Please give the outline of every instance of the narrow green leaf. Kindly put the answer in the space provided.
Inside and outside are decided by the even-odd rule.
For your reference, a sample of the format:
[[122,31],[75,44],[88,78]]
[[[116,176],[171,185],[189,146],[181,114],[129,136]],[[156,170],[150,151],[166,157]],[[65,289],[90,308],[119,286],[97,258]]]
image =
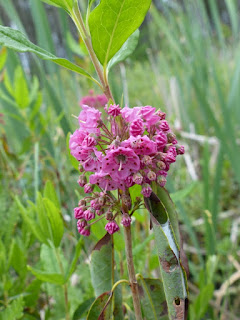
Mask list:
[[36,276],[36,278],[42,281],[51,283],[55,284],[62,285],[65,283],[64,276],[63,278],[62,274],[54,273],[47,273],[47,272],[36,269],[29,266],[27,266],[28,269],[32,274]]
[[121,48],[113,57],[109,62],[108,64],[108,68],[109,70],[115,65],[120,62],[125,60],[127,57],[131,55],[136,48],[139,39],[139,35],[140,33],[138,28],[127,40],[122,46]]
[[44,198],[46,198],[53,202],[55,206],[59,209],[60,209],[60,205],[59,201],[55,188],[53,184],[50,180],[47,180],[47,181],[44,188]]
[[64,232],[64,227],[62,218],[59,210],[52,201],[48,200],[50,199],[43,198],[43,202],[46,210],[49,221],[50,221],[53,239],[54,244],[57,248],[59,246]]
[[89,26],[92,38],[93,48],[101,64],[107,67],[107,64],[110,60],[119,50],[132,33],[141,25],[150,6],[152,0],[142,0],[138,1],[134,0],[101,0],[100,4],[90,13],[89,20]]
[[167,320],[168,318],[167,313],[168,315],[166,300],[165,296],[162,282],[158,279],[150,279],[139,276],[137,280],[139,285],[139,289],[142,308],[143,309],[144,317],[147,320]]
[[104,292],[97,298],[96,299],[91,306],[91,307],[87,316],[87,320],[97,320],[95,319],[102,320],[110,320],[111,318],[111,312],[110,303],[105,310],[104,314],[103,314],[100,319],[100,315],[107,302],[109,298],[111,293],[109,292]]
[[0,44],[14,50],[21,52],[31,52],[37,55],[44,60],[50,60],[59,65],[65,67],[65,68],[83,75],[94,81],[96,80],[83,69],[76,65],[72,63],[68,60],[63,58],[59,58],[43,49],[37,46],[28,40],[24,34],[17,30],[7,27],[0,26]]
[[50,5],[51,5],[62,8],[68,12],[69,12],[69,9],[73,7],[73,0],[40,0],[42,1]]
[[75,251],[73,259],[69,267],[69,271],[68,269],[66,276],[66,281],[70,278],[74,271],[75,271],[78,260],[83,244],[83,240],[81,237],[78,242],[75,248]]
[[29,228],[38,240],[43,243],[48,244],[47,240],[39,226],[37,225],[36,221],[31,218],[28,213],[27,209],[25,209],[18,198],[16,198],[16,202],[19,208],[21,215],[22,215],[25,222],[28,226]]
[[0,51],[0,72],[1,70],[4,66],[7,58],[7,52],[6,48],[2,48]]

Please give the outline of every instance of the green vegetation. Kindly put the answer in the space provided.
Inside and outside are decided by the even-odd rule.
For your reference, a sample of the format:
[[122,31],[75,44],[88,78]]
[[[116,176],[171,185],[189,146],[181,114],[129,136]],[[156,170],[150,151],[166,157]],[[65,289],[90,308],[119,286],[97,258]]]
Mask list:
[[[178,211],[183,248],[188,260],[190,277],[188,281],[190,302],[188,319],[193,320],[239,319],[240,309],[239,297],[240,265],[239,237],[240,131],[240,55],[239,36],[240,20],[237,1],[225,0],[225,12],[229,20],[225,23],[216,1],[186,0],[183,7],[172,1],[161,1],[161,11],[152,3],[147,20],[141,28],[138,46],[132,55],[117,66],[113,60],[109,78],[115,99],[131,106],[152,105],[166,111],[177,137],[186,148],[186,155],[173,166],[167,186]],[[91,236],[83,239],[77,232],[72,210],[84,193],[76,182],[78,178],[77,164],[68,152],[69,133],[75,130],[78,121],[71,115],[79,115],[79,99],[86,95],[91,88],[100,94],[100,88],[89,77],[81,77],[82,69],[94,76],[94,71],[82,42],[71,34],[72,27],[62,9],[54,8],[63,40],[67,60],[57,59],[59,49],[51,32],[51,17],[48,13],[49,6],[38,0],[24,0],[30,7],[36,34],[36,44],[51,53],[40,51],[46,60],[52,60],[80,74],[75,74],[48,61],[41,61],[34,55],[17,53],[8,48],[0,47],[0,220],[0,319],[41,319],[59,320],[64,319],[85,319],[96,295],[103,294],[102,301],[107,301],[106,290],[111,290],[111,283],[106,282],[103,290],[99,289],[99,279],[110,274],[113,270],[105,270],[95,279],[89,263],[90,255],[97,263],[102,252],[93,250],[94,245],[105,235],[104,226],[101,222],[93,226]],[[143,308],[147,317],[149,305],[154,305],[155,312],[163,312],[161,319],[165,319],[164,308],[160,308],[156,301],[164,305],[164,298],[154,296],[150,299],[148,293],[152,286],[161,287],[160,276],[157,250],[154,245],[153,234],[149,227],[149,216],[144,209],[138,209],[133,225],[133,250],[135,268],[142,273],[137,278],[143,292]],[[5,17],[25,35],[25,27],[13,1],[0,0],[0,22]],[[124,249],[123,232],[114,234],[116,271],[122,279],[127,279],[127,268]],[[118,285],[114,298],[121,302],[121,289],[124,294],[123,311],[126,319],[134,319],[131,292],[126,282]],[[96,319],[95,313],[101,307],[95,302],[88,319]],[[118,310],[116,319],[123,320],[122,310]],[[86,10],[86,2],[82,1],[82,8]],[[0,26],[0,45],[3,34]],[[203,3],[209,3],[208,11]]]

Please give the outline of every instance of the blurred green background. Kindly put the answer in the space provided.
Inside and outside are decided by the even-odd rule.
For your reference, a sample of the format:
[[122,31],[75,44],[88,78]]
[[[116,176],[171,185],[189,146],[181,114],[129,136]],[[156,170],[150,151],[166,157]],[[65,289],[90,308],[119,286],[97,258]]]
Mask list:
[[[189,0],[183,1],[155,0],[142,27],[138,47],[129,58],[112,69],[110,75],[111,87],[117,102],[121,102],[122,96],[128,106],[151,105],[167,112],[167,117],[178,138],[185,146],[186,154],[173,166],[167,185],[178,210],[184,249],[188,259],[190,271],[189,286],[190,310],[188,319],[240,319],[240,260],[239,239],[240,129],[240,48],[239,35],[240,27],[239,0]],[[89,255],[94,245],[104,234],[103,224],[97,224],[89,240],[78,237],[72,212],[83,192],[76,183],[79,174],[74,167],[67,148],[68,134],[76,129],[78,121],[71,115],[79,115],[79,100],[93,88],[96,94],[102,93],[90,81],[48,62],[41,61],[35,56],[28,54],[19,54],[0,47],[0,220],[0,319],[65,319],[66,290],[70,304],[70,319],[85,319],[87,310],[94,297],[89,268]],[[0,0],[0,24],[18,29],[27,34],[30,40],[49,51],[76,63],[93,73],[93,69],[84,47],[71,21],[63,11],[43,4],[40,0]],[[138,211],[134,223],[134,255],[136,270],[146,277],[159,277],[157,256],[146,212]],[[35,227],[41,219],[38,212],[48,199],[58,211],[60,207],[64,226],[61,244],[57,249],[49,247],[42,241]],[[117,260],[122,276],[126,275],[126,264],[124,260],[122,233],[116,235]],[[65,268],[69,271],[67,281],[63,284],[45,276],[64,272]],[[128,307],[131,303],[130,291],[125,289],[127,294],[126,309],[126,319],[132,319]],[[87,1],[80,1],[82,12],[86,11]],[[26,223],[26,212],[32,219]],[[38,274],[32,269],[26,265],[37,268]],[[40,269],[44,276],[39,276]]]

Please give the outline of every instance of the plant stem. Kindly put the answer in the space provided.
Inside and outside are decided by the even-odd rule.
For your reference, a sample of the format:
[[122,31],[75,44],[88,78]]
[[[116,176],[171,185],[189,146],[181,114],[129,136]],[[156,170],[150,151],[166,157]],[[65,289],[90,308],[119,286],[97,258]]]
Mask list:
[[[66,314],[65,315],[66,317],[65,318],[66,320],[70,320],[69,309],[68,292],[67,284],[66,282],[63,286],[64,294],[65,310]],[[60,270],[62,275],[64,276],[64,271],[63,266],[61,260],[61,258],[59,254],[58,248],[55,248],[55,251],[56,255]]]
[[132,247],[131,226],[127,226],[129,227],[124,227],[125,250],[126,254],[128,271],[129,276],[129,280],[132,293],[134,307],[136,320],[143,320],[142,315],[140,302],[138,286],[136,278],[134,266],[133,262]]
[[114,103],[114,99],[110,90],[107,77],[106,77],[95,53],[92,46],[91,37],[88,33],[84,24],[84,22],[80,11],[78,5],[76,5],[71,13],[71,16],[86,46],[93,64],[97,73],[99,78],[102,85],[102,89],[107,98],[112,100]]

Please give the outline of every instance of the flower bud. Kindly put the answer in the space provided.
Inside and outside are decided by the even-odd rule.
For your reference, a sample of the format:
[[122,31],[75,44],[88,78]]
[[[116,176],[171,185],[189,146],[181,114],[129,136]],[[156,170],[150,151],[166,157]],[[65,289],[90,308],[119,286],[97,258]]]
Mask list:
[[161,175],[160,174],[157,178],[157,183],[162,187],[164,187],[165,186],[167,181],[165,176]]
[[86,220],[78,220],[77,223],[77,227],[79,234],[81,231],[82,230],[83,230],[87,224]]
[[81,175],[80,177],[79,175],[78,183],[80,187],[84,187],[87,182],[87,179],[85,175]]
[[86,227],[80,231],[80,234],[85,236],[89,236],[90,234],[90,229],[87,227]]
[[121,219],[121,224],[126,227],[130,226],[131,224],[131,217],[127,214],[125,213],[123,216],[122,221]]
[[81,207],[78,207],[74,208],[74,215],[75,219],[79,219],[84,218],[84,212],[83,207],[79,206]]
[[149,170],[147,174],[147,178],[151,181],[152,181],[156,180],[156,176],[155,172],[154,172],[150,170]]
[[148,184],[144,184],[142,187],[141,193],[142,193],[144,197],[150,197],[151,193],[152,193],[152,189],[150,185]]
[[100,215],[104,214],[104,210],[102,209],[98,210],[96,210],[96,214],[99,216],[102,216]]
[[176,145],[176,150],[178,155],[183,155],[185,152],[184,146],[182,145]]
[[111,221],[113,219],[113,215],[111,211],[107,211],[106,214],[105,218],[106,216],[106,220]]
[[141,185],[143,181],[143,176],[138,172],[134,174],[133,177],[133,182],[137,184]]
[[148,155],[144,155],[141,160],[143,164],[144,163],[146,165],[151,165],[152,163],[152,158]]
[[166,164],[162,161],[158,161],[156,164],[157,168],[161,169],[159,170],[164,170],[166,168]]
[[105,202],[106,202],[106,198],[104,196],[100,196],[102,197],[98,198],[98,202],[101,207],[104,206]]
[[84,216],[85,220],[89,221],[95,218],[95,211],[93,209],[89,209],[85,211],[84,212]]
[[93,191],[93,185],[90,184],[90,183],[86,183],[88,184],[85,184],[84,188],[84,192],[87,193],[92,193]]
[[86,200],[84,199],[80,199],[78,203],[78,206],[86,206]]
[[111,221],[107,223],[105,227],[105,230],[110,234],[112,234],[118,231],[119,229],[119,227],[115,221]]
[[170,132],[167,134],[168,143],[173,143],[171,142],[176,141],[176,135],[174,133]]
[[164,120],[166,117],[166,113],[162,112],[161,110],[157,110],[156,114],[160,117],[161,120]]

